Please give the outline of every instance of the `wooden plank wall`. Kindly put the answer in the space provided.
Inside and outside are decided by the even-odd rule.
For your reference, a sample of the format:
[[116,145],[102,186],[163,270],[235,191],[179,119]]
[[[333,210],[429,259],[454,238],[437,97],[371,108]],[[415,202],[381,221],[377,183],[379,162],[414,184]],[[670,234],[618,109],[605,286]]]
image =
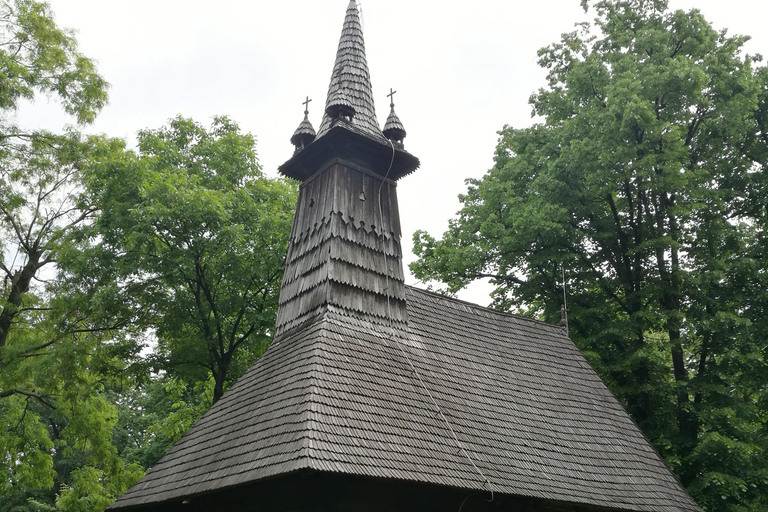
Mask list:
[[401,232],[395,182],[383,178],[347,162],[335,161],[301,186],[281,290],[276,334],[280,335],[294,330],[317,318],[331,305],[353,317],[385,325],[405,327],[407,323],[401,243]]

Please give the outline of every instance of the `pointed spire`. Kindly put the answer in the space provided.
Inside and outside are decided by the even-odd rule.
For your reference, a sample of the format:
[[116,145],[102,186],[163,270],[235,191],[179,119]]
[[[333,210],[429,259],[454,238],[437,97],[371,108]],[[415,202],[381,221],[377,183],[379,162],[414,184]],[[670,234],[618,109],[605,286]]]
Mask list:
[[304,118],[290,139],[292,144],[296,147],[296,153],[309,144],[314,141],[316,137],[316,133],[311,123],[308,118],[308,104],[312,101],[308,96],[306,100],[303,104],[305,105]]
[[384,135],[389,139],[394,142],[402,145],[403,141],[407,134],[402,123],[394,110],[394,95],[397,92],[390,89],[390,95],[389,93],[391,111],[386,121],[383,131]]
[[323,170],[322,166],[334,159],[341,159],[363,166],[373,173],[395,181],[415,171],[420,165],[418,158],[405,151],[402,144],[406,132],[393,109],[386,126],[391,139],[386,138],[376,117],[357,0],[351,0],[348,5],[330,83],[323,119],[314,141],[309,140],[311,128],[307,118],[291,139],[297,147],[293,157],[278,168],[282,174],[303,182]]
[[383,136],[376,118],[373,97],[365,51],[364,39],[356,0],[351,0],[348,5],[328,93],[325,116],[318,132],[318,137],[322,137],[333,125],[335,120],[344,119],[365,135],[381,140]]

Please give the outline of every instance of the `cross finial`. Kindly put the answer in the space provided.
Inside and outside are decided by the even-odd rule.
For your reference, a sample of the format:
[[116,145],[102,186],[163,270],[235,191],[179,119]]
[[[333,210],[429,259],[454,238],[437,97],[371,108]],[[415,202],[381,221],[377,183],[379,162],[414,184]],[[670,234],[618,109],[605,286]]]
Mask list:
[[398,93],[391,88],[390,90],[390,94],[386,95],[390,98],[391,103],[390,104],[391,109],[392,108],[394,108],[394,94]]
[[304,101],[303,104],[305,107],[305,115],[308,115],[308,105],[312,100],[307,95],[305,103]]

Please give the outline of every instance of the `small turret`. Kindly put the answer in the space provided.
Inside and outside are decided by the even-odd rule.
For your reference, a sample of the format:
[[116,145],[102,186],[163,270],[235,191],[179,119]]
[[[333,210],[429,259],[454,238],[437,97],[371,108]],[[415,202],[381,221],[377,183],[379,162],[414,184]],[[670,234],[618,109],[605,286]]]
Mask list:
[[307,97],[306,101],[303,104],[305,105],[304,118],[290,139],[292,144],[296,147],[295,153],[300,151],[305,147],[314,141],[316,137],[316,133],[311,123],[308,118],[308,105],[312,100]]
[[393,97],[396,92],[391,89],[389,95],[391,103],[390,102],[391,111],[387,119],[383,130],[383,134],[394,143],[399,145],[402,149],[403,141],[407,134],[402,123],[396,113],[395,114]]

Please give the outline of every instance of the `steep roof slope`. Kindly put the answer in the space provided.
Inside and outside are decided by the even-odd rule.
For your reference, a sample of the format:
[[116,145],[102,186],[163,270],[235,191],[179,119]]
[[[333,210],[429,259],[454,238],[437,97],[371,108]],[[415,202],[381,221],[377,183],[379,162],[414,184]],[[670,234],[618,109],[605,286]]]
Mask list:
[[665,512],[700,511],[574,345],[558,327],[480,307],[408,287],[407,294],[409,329],[389,332],[384,327],[345,316],[342,309],[332,308],[316,323],[292,335],[283,336],[147,475],[112,507],[118,508],[163,501],[222,489],[304,469],[430,483],[474,490],[488,490],[487,478],[493,492],[634,511]]

